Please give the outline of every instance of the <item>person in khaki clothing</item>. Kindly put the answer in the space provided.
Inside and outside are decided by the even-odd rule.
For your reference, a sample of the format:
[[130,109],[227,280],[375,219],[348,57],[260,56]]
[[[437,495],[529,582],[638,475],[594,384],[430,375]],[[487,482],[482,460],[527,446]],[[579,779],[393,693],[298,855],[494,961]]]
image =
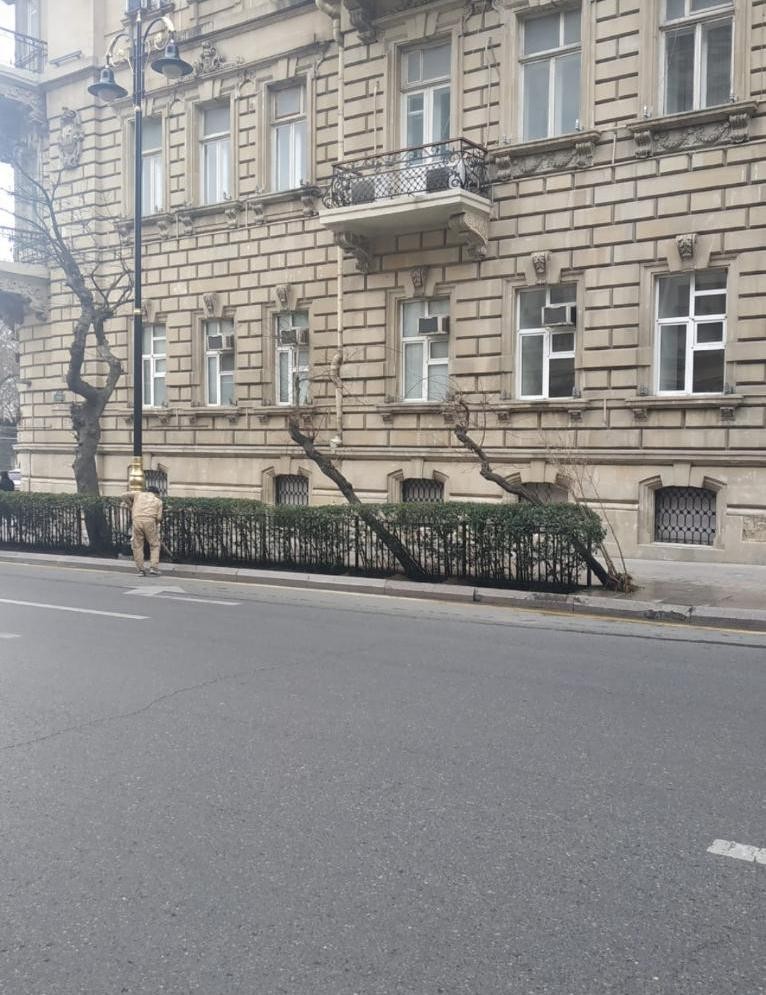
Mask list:
[[145,576],[147,572],[144,568],[144,542],[148,542],[150,549],[150,567],[148,572],[153,575],[160,575],[159,567],[160,547],[159,524],[162,519],[163,505],[156,487],[149,487],[146,491],[128,492],[124,497],[132,512],[132,552],[138,573]]

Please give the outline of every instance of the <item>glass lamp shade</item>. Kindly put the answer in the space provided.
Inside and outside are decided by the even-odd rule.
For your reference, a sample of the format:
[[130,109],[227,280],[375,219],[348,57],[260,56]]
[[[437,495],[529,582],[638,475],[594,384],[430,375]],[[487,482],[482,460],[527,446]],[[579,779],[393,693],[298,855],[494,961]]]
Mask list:
[[167,44],[163,55],[152,61],[151,65],[154,70],[169,79],[174,79],[188,75],[193,72],[193,66],[180,58],[178,46],[175,40],[171,39]]
[[106,65],[101,69],[99,81],[88,87],[88,92],[106,102],[112,102],[116,100],[128,96],[128,91],[124,88],[115,82],[114,71],[110,65]]

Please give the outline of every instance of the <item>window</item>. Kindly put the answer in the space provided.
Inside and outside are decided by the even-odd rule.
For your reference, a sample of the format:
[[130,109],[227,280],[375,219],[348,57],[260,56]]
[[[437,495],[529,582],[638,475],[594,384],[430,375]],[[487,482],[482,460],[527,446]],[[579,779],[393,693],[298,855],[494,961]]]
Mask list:
[[296,189],[308,178],[307,157],[307,123],[305,107],[306,97],[306,86],[302,85],[276,89],[271,92],[272,147],[272,188],[277,191]]
[[230,135],[229,106],[221,104],[205,108],[202,113],[201,162],[200,167],[202,204],[215,204],[221,202],[231,197],[230,182],[231,171],[230,154]]
[[450,88],[451,66],[451,43],[447,43],[414,49],[403,53],[401,68],[402,108],[402,136],[404,147],[410,148],[449,140],[451,128],[451,103]]
[[522,90],[522,122],[523,140],[528,141],[574,132],[578,127],[580,112],[581,38],[581,15],[579,6],[574,9],[559,11],[525,19],[522,26],[521,68]]
[[158,324],[148,324],[143,326],[143,407],[162,407],[166,402],[166,333],[165,326]]
[[441,481],[427,478],[405,478],[402,482],[402,501],[406,503],[439,503],[444,501],[444,486]]
[[722,393],[724,386],[724,351],[726,332],[726,270],[715,270],[701,273],[676,275],[660,278],[657,282],[657,389],[659,394],[680,393]]
[[309,317],[306,311],[290,312],[276,315],[276,371],[278,403],[286,405],[305,405],[310,403],[309,390]]
[[664,110],[668,115],[727,103],[732,98],[732,70],[733,0],[663,0],[664,18],[662,27],[664,78]]
[[576,318],[576,287],[573,283],[519,291],[518,302],[519,395],[523,398],[544,398],[571,397],[574,389]]
[[309,482],[307,477],[300,475],[278,475],[275,480],[275,501],[276,505],[297,506],[309,506]]
[[207,404],[213,406],[231,406],[234,402],[234,364],[235,360],[234,343],[234,323],[230,320],[222,319],[220,320],[209,320],[204,323],[207,396]]
[[[411,301],[403,303],[401,313],[404,399],[410,401],[441,401],[446,399],[449,384],[448,363],[448,345],[449,303],[448,298],[428,301]],[[435,318],[435,321],[427,322],[426,318]]]
[[713,545],[716,534],[716,493],[708,489],[692,487],[666,487],[655,490],[655,541],[696,545]]
[[158,118],[147,118],[142,121],[142,211],[143,215],[150,215],[160,213],[164,208],[164,193],[162,147],[162,120]]
[[146,488],[152,487],[156,487],[159,492],[160,496],[166,497],[168,493],[168,478],[166,470],[159,468],[154,469],[145,469],[144,474],[145,484]]

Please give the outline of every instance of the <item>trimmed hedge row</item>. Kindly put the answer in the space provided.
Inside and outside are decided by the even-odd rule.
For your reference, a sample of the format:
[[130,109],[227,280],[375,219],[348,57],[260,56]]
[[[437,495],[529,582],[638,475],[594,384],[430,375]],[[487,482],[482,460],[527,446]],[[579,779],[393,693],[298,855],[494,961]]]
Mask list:
[[[403,504],[370,506],[434,581],[457,578],[482,585],[569,590],[591,582],[576,546],[593,548],[604,536],[598,515],[577,505],[484,504],[451,502],[442,504]],[[386,545],[370,530],[352,506],[274,507],[247,500],[166,498],[162,533],[166,551],[175,561],[249,567],[260,567],[385,576],[402,570]],[[0,492],[0,545],[14,549],[110,555],[129,552],[129,510],[116,498]]]

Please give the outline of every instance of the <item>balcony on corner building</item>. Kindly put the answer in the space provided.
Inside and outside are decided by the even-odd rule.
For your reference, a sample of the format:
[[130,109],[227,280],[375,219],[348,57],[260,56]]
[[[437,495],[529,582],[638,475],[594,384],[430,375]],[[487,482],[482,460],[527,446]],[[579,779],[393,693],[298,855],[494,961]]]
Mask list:
[[0,227],[0,319],[14,328],[27,320],[41,320],[47,312],[49,284],[49,260],[46,242],[42,234],[21,228]]
[[464,138],[459,138],[334,164],[332,179],[324,198],[324,209],[320,211],[320,222],[335,233],[340,244],[394,234],[449,228],[461,234],[473,255],[480,259],[486,253],[486,232],[491,209],[486,152],[484,148]]
[[30,114],[35,124],[43,124],[43,100],[39,86],[46,63],[47,51],[46,43],[40,39],[0,26],[0,138],[4,146],[22,140],[28,127],[28,119]]

